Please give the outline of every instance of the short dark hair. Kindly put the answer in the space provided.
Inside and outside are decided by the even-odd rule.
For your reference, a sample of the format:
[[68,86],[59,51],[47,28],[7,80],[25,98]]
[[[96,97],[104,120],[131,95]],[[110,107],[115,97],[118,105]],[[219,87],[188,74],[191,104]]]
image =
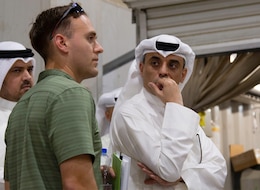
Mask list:
[[[49,53],[50,38],[51,34],[55,28],[57,23],[58,23],[65,11],[69,9],[72,4],[71,2],[69,5],[63,6],[59,6],[48,9],[40,13],[33,24],[31,29],[29,33],[29,35],[31,42],[33,48],[41,55],[44,60],[45,61],[46,61]],[[71,20],[67,18],[71,18],[70,17],[76,18],[83,14],[88,15],[84,12],[79,13],[81,14],[70,14],[65,18],[64,19],[56,29],[62,29],[65,35],[69,36],[70,34],[71,36],[71,31],[69,31]]]

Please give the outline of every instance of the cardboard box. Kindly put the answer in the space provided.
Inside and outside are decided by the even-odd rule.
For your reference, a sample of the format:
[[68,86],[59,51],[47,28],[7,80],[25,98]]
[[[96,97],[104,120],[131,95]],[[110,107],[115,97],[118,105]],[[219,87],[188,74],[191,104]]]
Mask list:
[[252,149],[250,150],[249,150],[240,154],[231,157],[231,161],[234,171],[237,172],[253,166],[258,165],[260,164],[260,149]]
[[244,146],[240,144],[232,144],[229,146],[230,156],[231,157],[235,156],[244,152]]

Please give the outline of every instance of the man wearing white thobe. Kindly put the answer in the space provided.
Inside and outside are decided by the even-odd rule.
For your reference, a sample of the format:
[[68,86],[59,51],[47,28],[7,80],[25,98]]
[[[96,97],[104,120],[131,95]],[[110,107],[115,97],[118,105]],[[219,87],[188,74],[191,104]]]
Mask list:
[[114,151],[119,151],[133,158],[131,162],[130,177],[128,183],[128,190],[157,190],[164,189],[175,190],[179,189],[200,190],[216,190],[223,189],[227,173],[226,162],[222,155],[214,144],[205,134],[199,125],[199,115],[192,110],[183,106],[181,91],[191,75],[193,68],[195,55],[190,47],[175,36],[165,35],[161,35],[148,39],[144,40],[135,48],[135,59],[130,69],[129,73],[128,80],[123,88],[115,107],[111,123],[110,135]]

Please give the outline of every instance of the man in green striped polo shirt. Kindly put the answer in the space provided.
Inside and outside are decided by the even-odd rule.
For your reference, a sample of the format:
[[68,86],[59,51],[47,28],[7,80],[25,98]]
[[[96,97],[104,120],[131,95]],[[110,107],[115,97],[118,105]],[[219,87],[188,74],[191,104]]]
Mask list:
[[7,147],[6,154],[5,173],[6,189],[23,190],[30,190],[89,189],[91,190],[100,189],[101,179],[100,164],[101,142],[95,117],[95,105],[90,92],[79,84],[82,80],[97,76],[98,55],[103,52],[102,46],[97,42],[97,38],[95,30],[89,18],[81,7],[76,3],[72,3],[68,5],[56,7],[46,10],[39,14],[30,31],[30,37],[33,48],[41,55],[45,62],[46,70],[40,73],[37,84],[26,93],[18,102],[10,116],[9,122],[6,133],[6,143]]

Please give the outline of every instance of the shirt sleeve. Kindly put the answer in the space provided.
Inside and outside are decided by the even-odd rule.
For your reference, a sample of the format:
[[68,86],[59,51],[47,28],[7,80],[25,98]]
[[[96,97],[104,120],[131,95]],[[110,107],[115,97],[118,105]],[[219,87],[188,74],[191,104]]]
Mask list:
[[224,188],[225,180],[227,175],[227,171],[226,162],[223,156],[215,145],[212,140],[207,137],[202,129],[198,127],[198,137],[200,142],[201,150],[193,150],[193,153],[201,154],[201,158],[199,163],[193,159],[191,153],[185,162],[182,174],[182,177],[186,184],[189,190],[206,189],[219,190]]
[[95,118],[93,116],[95,111],[94,106],[93,100],[90,95],[85,89],[81,88],[72,88],[65,91],[57,97],[47,112],[49,114],[47,123],[48,129],[48,134],[51,145],[56,155],[59,164],[64,161],[75,156],[83,154],[87,154],[92,155],[93,161],[94,161],[95,156],[93,140],[93,136],[92,135],[94,131],[93,125]]

